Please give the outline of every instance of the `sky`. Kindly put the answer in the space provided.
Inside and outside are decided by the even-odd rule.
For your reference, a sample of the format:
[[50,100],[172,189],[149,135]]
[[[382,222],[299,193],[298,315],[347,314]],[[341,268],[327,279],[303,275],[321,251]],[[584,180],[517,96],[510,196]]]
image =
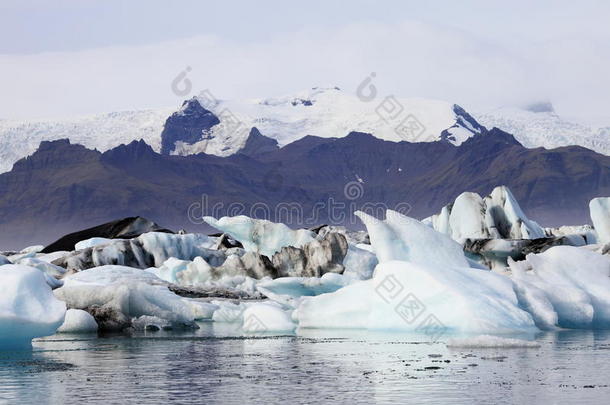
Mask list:
[[317,86],[336,86],[351,92],[374,71],[376,86],[383,94],[442,99],[459,104],[472,111],[485,111],[504,106],[520,106],[549,100],[561,116],[587,124],[610,126],[610,23],[610,1],[450,1],[370,0],[293,2],[269,0],[248,1],[68,0],[1,0],[0,5],[0,119],[34,119],[177,106],[185,98],[172,90],[172,81],[184,71],[195,91],[209,89],[219,98],[264,98],[289,94]]

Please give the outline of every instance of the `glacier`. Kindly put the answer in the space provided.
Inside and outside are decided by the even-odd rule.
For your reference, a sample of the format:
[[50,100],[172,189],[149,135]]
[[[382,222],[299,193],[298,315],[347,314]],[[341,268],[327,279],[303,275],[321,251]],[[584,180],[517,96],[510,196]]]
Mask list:
[[65,303],[55,298],[51,289],[41,271],[27,266],[7,264],[0,266],[0,277],[2,281],[0,285],[0,350],[31,349],[31,342],[33,338],[53,335],[63,323],[66,312],[66,307]]

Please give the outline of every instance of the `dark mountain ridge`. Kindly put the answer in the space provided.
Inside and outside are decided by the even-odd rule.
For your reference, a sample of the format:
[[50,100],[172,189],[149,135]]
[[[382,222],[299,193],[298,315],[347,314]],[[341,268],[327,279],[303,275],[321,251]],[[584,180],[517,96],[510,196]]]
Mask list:
[[423,218],[437,212],[465,190],[487,195],[496,185],[508,185],[529,217],[545,225],[588,223],[588,203],[593,197],[610,195],[610,158],[581,147],[566,147],[550,150],[542,148],[526,149],[510,135],[496,128],[471,138],[458,147],[443,141],[427,143],[390,142],[362,133],[352,133],[342,138],[321,138],[309,136],[278,149],[258,132],[253,134],[253,147],[242,153],[226,157],[203,154],[187,156],[158,155],[144,141],[119,146],[102,154],[65,141],[43,142],[35,154],[16,163],[12,171],[0,175],[0,241],[2,249],[18,248],[28,244],[48,242],[68,232],[124,217],[143,216],[171,229],[204,230],[200,217],[245,214],[290,223],[295,226],[312,226],[323,222],[342,223],[352,227],[361,227],[351,213],[364,206],[398,208],[417,218]]

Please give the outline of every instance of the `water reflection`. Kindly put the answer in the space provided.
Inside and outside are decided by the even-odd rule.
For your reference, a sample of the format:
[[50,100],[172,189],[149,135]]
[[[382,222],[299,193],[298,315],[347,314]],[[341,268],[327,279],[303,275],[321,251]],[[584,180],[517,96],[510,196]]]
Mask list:
[[541,348],[497,349],[448,349],[443,342],[421,342],[421,337],[362,331],[299,331],[298,336],[264,337],[243,339],[235,325],[203,323],[200,330],[186,333],[162,332],[98,337],[58,336],[37,341],[33,352],[0,353],[0,401],[35,403],[78,403],[96,401],[111,403],[146,402],[215,403],[306,402],[336,401],[354,403],[452,403],[484,402],[503,403],[528,402],[601,402],[609,392],[607,377],[610,371],[610,331],[563,331],[542,333],[537,336]]

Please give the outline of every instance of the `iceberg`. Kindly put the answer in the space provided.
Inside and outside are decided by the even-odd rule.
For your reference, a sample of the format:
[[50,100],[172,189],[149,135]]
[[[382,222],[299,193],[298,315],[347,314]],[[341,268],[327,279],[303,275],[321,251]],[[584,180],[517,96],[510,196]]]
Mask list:
[[253,333],[284,332],[292,332],[296,327],[295,323],[293,322],[289,311],[285,311],[281,306],[271,302],[255,303],[248,306],[243,313],[243,321],[242,328],[244,332]]
[[64,286],[55,291],[55,296],[65,302],[69,308],[85,310],[93,315],[101,330],[123,329],[130,326],[132,319],[146,315],[163,319],[173,326],[179,328],[196,326],[193,322],[197,316],[191,304],[188,300],[178,296],[168,289],[165,282],[149,272],[122,266],[104,266],[87,270],[64,278]]
[[2,255],[0,255],[0,266],[7,264],[11,264],[11,261],[6,257]]
[[598,236],[598,242],[603,244],[610,243],[610,196],[605,198],[596,198],[591,201],[589,206],[590,208],[590,215],[596,232]]
[[386,220],[382,221],[360,211],[355,213],[367,227],[373,249],[380,263],[392,261],[404,261],[417,264],[434,266],[457,267],[470,267],[464,254],[462,246],[447,236],[436,231],[416,220],[391,210],[386,211]]
[[227,234],[236,240],[242,243],[246,251],[256,252],[271,258],[275,253],[280,251],[284,247],[290,246],[298,248],[316,239],[316,234],[311,231],[303,229],[293,230],[286,225],[281,223],[274,223],[270,221],[254,219],[242,215],[233,217],[224,217],[217,219],[207,216],[202,219],[211,226]]
[[510,267],[525,308],[544,326],[551,324],[565,328],[610,328],[610,257],[586,249],[567,246],[557,246],[539,254],[529,254],[524,262],[511,262]]
[[353,328],[423,332],[436,339],[441,335],[449,332],[470,333],[507,333],[517,331],[531,332],[537,329],[531,315],[519,307],[519,303],[510,278],[488,271],[462,267],[450,267],[442,265],[426,265],[403,261],[386,261],[377,266],[373,279],[351,284],[333,293],[303,298],[293,315],[301,328]]
[[57,331],[59,333],[90,333],[97,332],[98,328],[98,325],[93,316],[84,310],[74,309],[67,310],[64,322]]
[[215,266],[222,264],[226,257],[223,252],[212,249],[216,243],[215,239],[201,234],[186,234],[182,235],[159,232],[150,232],[133,239],[115,239],[108,243],[87,248],[73,252],[56,260],[53,263],[72,271],[78,271],[108,265],[120,265],[143,269],[154,266],[159,267],[169,258],[175,258],[183,260],[192,260],[198,256],[205,258],[209,263]]
[[75,249],[76,251],[85,249],[110,243],[114,240],[122,240],[120,239],[113,239],[98,237],[94,237],[76,243],[75,245]]
[[54,297],[52,290],[47,283],[43,273],[37,269],[21,265],[9,265],[0,266],[0,277],[2,281],[0,285],[0,350],[31,348],[31,339],[51,335],[63,324],[66,311],[66,305]]
[[484,198],[475,193],[467,192],[460,194],[453,203],[444,207],[440,213],[422,221],[440,232],[448,235],[455,240],[462,244],[468,239],[531,239],[542,238],[546,236],[545,230],[534,221],[528,219],[510,190],[505,186],[495,187],[490,195]]

